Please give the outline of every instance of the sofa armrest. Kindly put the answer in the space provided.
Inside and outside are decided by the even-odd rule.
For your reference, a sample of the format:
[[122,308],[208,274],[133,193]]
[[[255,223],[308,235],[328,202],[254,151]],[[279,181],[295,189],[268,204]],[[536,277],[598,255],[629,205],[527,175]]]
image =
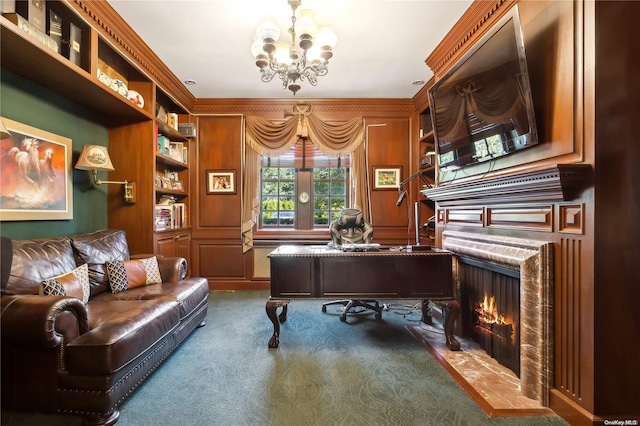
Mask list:
[[162,282],[177,282],[182,280],[186,278],[187,272],[187,266],[186,259],[179,257],[158,257],[157,259],[161,276],[162,278]]
[[15,345],[37,347],[55,347],[76,337],[88,331],[89,327],[87,308],[79,299],[63,296],[10,295],[6,295],[1,297],[1,336],[3,345],[11,342]]

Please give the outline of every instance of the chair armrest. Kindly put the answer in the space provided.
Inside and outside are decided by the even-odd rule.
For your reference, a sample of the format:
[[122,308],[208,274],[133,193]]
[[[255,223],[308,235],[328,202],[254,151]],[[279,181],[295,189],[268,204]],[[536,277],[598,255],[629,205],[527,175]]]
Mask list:
[[3,345],[10,342],[20,346],[43,347],[55,347],[61,345],[65,339],[67,344],[70,336],[77,336],[89,331],[88,315],[86,306],[79,299],[63,296],[11,295],[6,295],[1,297],[1,336]]
[[158,257],[157,259],[161,276],[163,282],[177,282],[182,280],[186,278],[187,272],[187,266],[186,259],[179,257]]

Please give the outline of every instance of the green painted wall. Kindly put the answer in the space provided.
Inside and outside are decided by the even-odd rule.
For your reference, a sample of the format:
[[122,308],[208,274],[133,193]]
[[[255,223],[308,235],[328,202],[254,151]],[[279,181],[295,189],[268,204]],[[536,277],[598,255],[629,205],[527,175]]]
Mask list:
[[[108,145],[108,129],[90,120],[91,114],[83,107],[70,101],[65,98],[4,69],[0,69],[0,116],[71,139],[73,152],[72,165],[76,162],[84,144]],[[0,221],[0,234],[15,239],[25,239],[77,234],[107,228],[107,205],[106,188],[91,186],[90,172],[73,169],[73,220],[37,221]]]

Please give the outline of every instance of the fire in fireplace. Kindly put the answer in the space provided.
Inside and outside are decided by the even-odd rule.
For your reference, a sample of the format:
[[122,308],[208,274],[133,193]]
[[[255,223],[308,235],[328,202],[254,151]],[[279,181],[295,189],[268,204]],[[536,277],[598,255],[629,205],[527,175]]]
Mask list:
[[459,257],[458,271],[460,279],[463,330],[463,334],[477,342],[486,352],[501,364],[510,369],[519,377],[520,373],[520,338],[519,334],[520,288],[520,282],[519,271],[507,268],[492,263],[463,257]]
[[489,296],[485,293],[483,301],[477,304],[474,310],[475,325],[476,331],[487,333],[507,343],[513,343],[513,324],[506,318],[504,314],[499,312],[495,300],[495,296]]

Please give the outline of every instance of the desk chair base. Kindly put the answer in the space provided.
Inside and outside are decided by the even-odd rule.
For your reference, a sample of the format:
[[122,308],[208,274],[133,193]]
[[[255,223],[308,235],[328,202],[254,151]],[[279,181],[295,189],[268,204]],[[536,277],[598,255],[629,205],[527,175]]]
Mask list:
[[358,307],[362,307],[366,309],[372,310],[376,312],[375,318],[380,321],[383,308],[379,304],[378,300],[361,300],[353,299],[351,300],[338,300],[324,303],[322,306],[322,312],[326,314],[327,306],[331,305],[340,304],[346,307],[344,309],[340,317],[341,322],[346,322],[346,316],[352,308]]

